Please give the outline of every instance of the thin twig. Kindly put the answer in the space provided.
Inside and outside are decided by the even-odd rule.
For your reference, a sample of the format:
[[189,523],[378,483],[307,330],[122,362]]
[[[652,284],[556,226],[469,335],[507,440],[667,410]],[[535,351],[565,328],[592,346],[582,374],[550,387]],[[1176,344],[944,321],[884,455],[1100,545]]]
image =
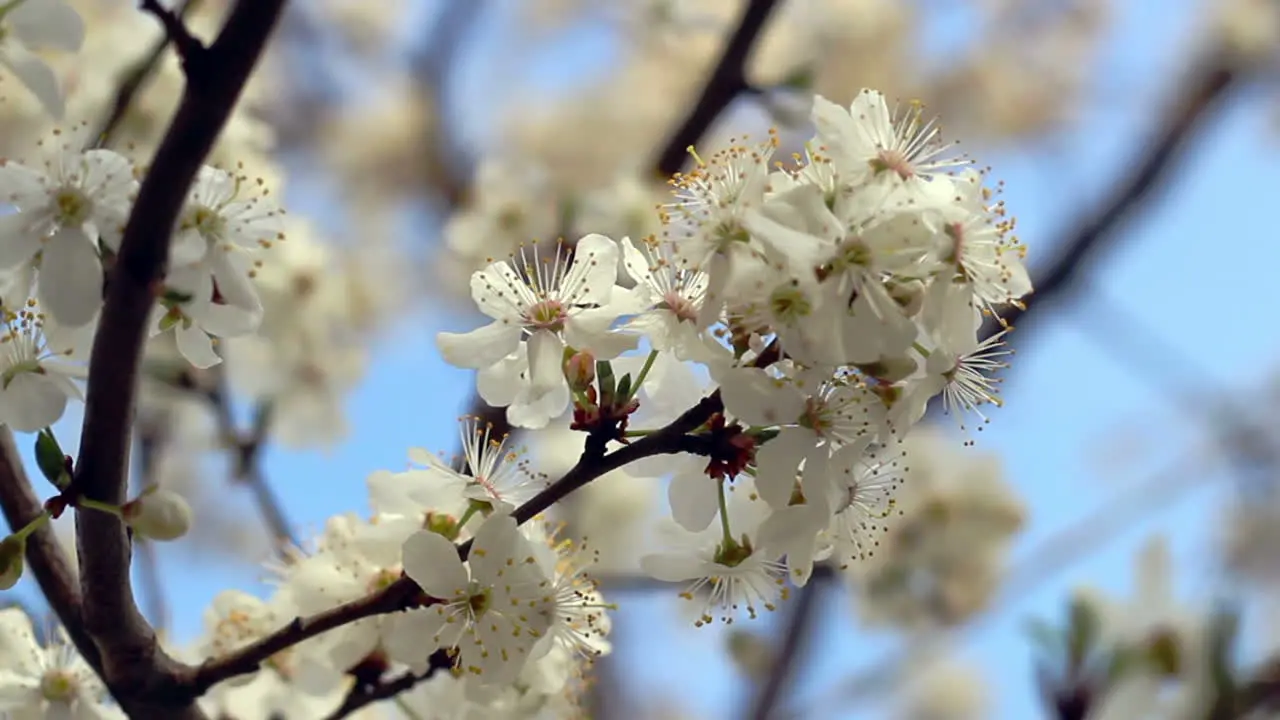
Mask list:
[[[1188,146],[1200,127],[1240,78],[1240,72],[1229,60],[1229,54],[1214,50],[1206,56],[1196,59],[1189,65],[1191,74],[1172,103],[1161,126],[1153,134],[1147,152],[1107,196],[1106,202],[1058,241],[1044,244],[1054,252],[1035,279],[1033,296],[1025,307],[1010,306],[1000,312],[1001,319],[1009,325],[1015,325],[1035,309],[1049,306],[1073,290],[1078,274],[1106,244],[1155,194],[1164,189],[1176,166],[1184,160]],[[983,336],[988,337],[1002,330],[999,323],[989,319],[983,326]]]
[[190,32],[180,14],[162,5],[156,0],[140,0],[140,9],[153,15],[159,20],[168,39],[173,45],[182,62],[183,67],[190,73],[191,69],[202,62],[207,51],[203,43]]
[[[165,274],[172,230],[190,185],[231,114],[284,7],[284,0],[239,0],[231,10],[222,31],[202,55],[217,72],[190,73],[177,112],[150,165],[125,228],[92,347],[81,441],[72,483],[83,498],[118,506],[125,501],[130,436],[146,328],[157,288]],[[204,717],[188,696],[175,698],[164,692],[169,680],[182,668],[157,645],[154,631],[138,610],[130,583],[130,542],[121,519],[109,513],[78,513],[76,526],[81,572],[81,596],[94,598],[83,606],[84,625],[101,652],[104,679],[118,699],[145,699],[158,701],[150,712],[153,717]]]
[[824,584],[814,577],[803,587],[798,590],[799,597],[793,605],[787,621],[781,630],[779,646],[764,682],[748,716],[754,720],[769,720],[782,697],[789,681],[794,674],[796,663],[802,658],[812,631],[812,627],[819,604],[819,595]]
[[[93,137],[98,148],[109,146],[136,97],[156,71],[169,43],[169,37],[166,32],[151,48],[124,76],[119,83],[112,106],[100,123]],[[197,7],[201,0],[185,0],[176,10],[178,18],[184,18]]]
[[382,681],[366,686],[358,686],[346,697],[341,705],[326,717],[326,720],[341,720],[376,702],[392,698],[411,689],[419,683],[428,680],[441,670],[449,670],[452,666],[452,660],[445,651],[439,650],[432,654],[428,668],[421,673],[407,672],[389,680]]
[[744,70],[752,48],[777,4],[776,0],[750,0],[744,9],[738,25],[729,39],[718,63],[708,79],[697,101],[689,114],[657,156],[656,169],[659,176],[669,177],[679,171],[688,157],[688,148],[696,144],[726,108],[738,97],[749,89]]
[[270,431],[272,411],[270,402],[264,402],[255,407],[252,426],[247,433],[240,432],[236,427],[232,412],[230,395],[224,370],[220,366],[213,369],[212,387],[204,393],[213,410],[219,433],[233,454],[234,469],[233,474],[235,481],[247,487],[250,491],[260,515],[271,537],[273,550],[278,556],[287,559],[288,549],[299,544],[282,502],[274,490],[262,469],[260,459]]
[[[435,599],[424,597],[412,579],[403,577],[381,590],[306,618],[297,618],[281,629],[227,655],[209,660],[197,667],[186,669],[175,678],[183,694],[198,696],[217,683],[235,676],[254,672],[263,661],[280,651],[328,631],[364,618],[429,604]],[[718,393],[705,398],[661,430],[610,453],[603,453],[603,442],[590,437],[579,462],[561,478],[515,510],[512,516],[521,524],[540,514],[556,502],[597,478],[640,459],[657,455],[699,451],[703,447],[686,434],[699,427],[723,407]],[[469,540],[458,546],[459,556],[466,559],[473,542]],[[765,357],[777,357],[766,352]]]

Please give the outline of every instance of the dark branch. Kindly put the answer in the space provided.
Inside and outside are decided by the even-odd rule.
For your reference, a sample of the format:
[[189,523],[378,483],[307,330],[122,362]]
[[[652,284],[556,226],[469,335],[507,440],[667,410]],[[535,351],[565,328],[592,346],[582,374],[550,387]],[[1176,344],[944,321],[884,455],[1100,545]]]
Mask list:
[[202,42],[191,33],[180,14],[162,5],[156,0],[140,0],[140,9],[151,14],[157,18],[163,27],[167,38],[173,45],[182,62],[183,68],[190,74],[204,62],[207,51]]
[[797,661],[802,657],[818,607],[818,597],[824,584],[816,573],[804,587],[798,590],[799,597],[794,604],[786,624],[781,633],[779,649],[774,656],[771,668],[749,714],[753,720],[769,720],[782,698],[786,687],[793,674]]
[[[297,618],[279,630],[226,656],[211,659],[199,666],[181,671],[175,676],[181,694],[197,697],[214,685],[231,677],[254,672],[263,661],[280,651],[330,630],[365,618],[429,604],[433,599],[424,597],[415,583],[407,577],[403,577],[381,590],[307,618]],[[704,424],[711,416],[722,409],[719,392],[705,398],[664,428],[616,451],[604,454],[600,445],[590,439],[580,461],[560,479],[518,508],[512,513],[519,524],[536,516],[564,497],[595,479],[640,459],[657,455],[699,451],[702,447],[688,433]],[[470,540],[458,546],[459,557],[467,558],[472,544]],[[765,352],[761,360],[776,359],[776,352]]]
[[[283,9],[284,0],[242,0],[236,3],[216,41],[201,54],[219,72],[191,74],[173,121],[153,159],[125,229],[93,343],[81,443],[73,480],[76,491],[93,500],[119,506],[125,500],[130,435],[146,327],[156,288],[166,273],[171,233],[191,183],[227,121]],[[190,698],[168,698],[161,687],[182,668],[158,647],[154,631],[138,611],[130,583],[130,541],[120,519],[108,513],[77,513],[77,538],[81,569],[81,596],[94,598],[82,607],[85,626],[101,653],[104,679],[118,698],[163,698],[163,704],[152,708],[151,717],[203,717]]]
[[688,156],[688,148],[696,144],[725,109],[740,95],[750,90],[744,71],[752,48],[777,4],[776,0],[750,0],[717,65],[713,71],[692,110],[659,154],[656,164],[657,173],[663,177],[669,177],[680,170]]
[[[1001,312],[1001,318],[1010,325],[1015,325],[1034,309],[1049,306],[1074,290],[1078,274],[1093,258],[1156,193],[1163,190],[1177,165],[1184,160],[1187,148],[1196,131],[1239,79],[1240,71],[1229,62],[1228,56],[1215,53],[1192,63],[1191,75],[1165,115],[1165,122],[1153,135],[1146,155],[1139,160],[1130,174],[1120,180],[1103,205],[1058,241],[1048,246],[1055,249],[1035,281],[1034,293],[1025,309],[1012,306]],[[990,320],[983,326],[983,337],[989,337],[1001,329],[999,323]]]
[[219,366],[212,370],[214,377],[211,388],[203,394],[212,406],[220,435],[225,439],[233,456],[234,480],[248,487],[271,539],[273,549],[277,555],[284,556],[288,548],[298,546],[298,540],[282,504],[262,470],[260,457],[270,431],[272,412],[270,404],[264,402],[255,408],[252,426],[247,433],[238,430],[233,417],[224,369]]
[[394,678],[366,686],[358,686],[351,691],[340,706],[327,716],[326,720],[340,720],[373,703],[392,698],[411,689],[419,683],[428,680],[439,671],[452,669],[452,661],[445,651],[439,649],[431,657],[428,669],[421,673],[406,672]]

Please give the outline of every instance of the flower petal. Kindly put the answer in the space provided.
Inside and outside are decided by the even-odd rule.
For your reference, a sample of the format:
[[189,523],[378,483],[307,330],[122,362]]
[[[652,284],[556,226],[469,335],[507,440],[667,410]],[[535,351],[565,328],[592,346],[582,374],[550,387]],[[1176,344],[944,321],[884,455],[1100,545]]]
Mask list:
[[5,405],[3,417],[13,430],[20,432],[36,432],[55,423],[63,415],[69,398],[60,386],[43,375],[31,372],[20,372],[15,375],[4,390],[0,392],[0,399]]
[[55,119],[62,119],[65,109],[65,100],[60,89],[57,77],[54,72],[46,63],[36,56],[10,45],[0,57],[0,63],[9,68],[24,86],[37,98],[48,113]]
[[491,323],[466,333],[439,332],[436,339],[437,348],[447,363],[459,368],[476,369],[487,368],[503,360],[518,349],[522,332],[519,326],[498,319]]
[[706,529],[717,515],[719,501],[718,482],[705,473],[695,472],[678,473],[668,485],[668,498],[674,520],[690,532],[698,532]]
[[440,534],[425,530],[413,534],[404,542],[402,550],[402,562],[405,574],[421,587],[423,591],[434,597],[450,599],[465,593],[469,580],[468,574],[458,555],[457,546]]
[[41,302],[57,321],[67,326],[76,327],[89,323],[102,305],[103,269],[93,244],[80,228],[63,228],[47,240],[44,246],[40,268],[38,295]]
[[218,364],[222,361],[218,354],[213,350],[213,341],[205,331],[193,323],[188,328],[181,321],[175,329],[175,337],[178,350],[195,368],[206,369]]
[[84,41],[85,29],[83,20],[72,6],[60,0],[27,0],[18,4],[9,11],[6,18],[15,35],[24,45],[33,50],[50,49],[74,52],[80,49]]

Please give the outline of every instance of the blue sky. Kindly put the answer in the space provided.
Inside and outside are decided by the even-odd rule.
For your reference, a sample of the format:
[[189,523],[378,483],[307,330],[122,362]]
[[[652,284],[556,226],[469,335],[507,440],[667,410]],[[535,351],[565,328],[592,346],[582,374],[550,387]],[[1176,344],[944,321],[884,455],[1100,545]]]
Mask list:
[[[1205,130],[1178,178],[1089,273],[1088,297],[1040,316],[1012,339],[1019,352],[1005,388],[1006,404],[979,439],[978,450],[998,453],[1029,512],[1029,527],[1019,539],[1012,564],[1045,537],[1104,506],[1124,487],[1167,472],[1209,406],[1193,394],[1224,390],[1243,403],[1250,388],[1271,373],[1280,342],[1270,329],[1271,309],[1280,305],[1280,285],[1270,281],[1271,269],[1280,266],[1280,245],[1269,238],[1270,207],[1280,172],[1264,105],[1257,96],[1241,96]],[[1151,117],[1148,102],[1168,87],[1193,15],[1183,12],[1195,2],[1125,2],[1107,55],[1104,98],[1088,107],[1078,129],[1057,143],[1065,152],[977,153],[1003,181],[1033,265],[1061,228],[1085,212],[1132,159]],[[457,328],[458,320],[428,317],[411,324],[377,352],[367,379],[350,400],[351,436],[330,453],[267,452],[265,469],[300,528],[318,528],[331,513],[366,508],[364,479],[373,469],[402,467],[408,447],[448,447],[470,377],[439,362],[430,339],[444,324]],[[993,719],[1035,717],[1029,647],[1021,633],[1021,621],[1032,615],[1058,618],[1067,591],[1081,583],[1127,594],[1134,552],[1153,531],[1169,536],[1185,592],[1199,595],[1213,588],[1195,580],[1212,561],[1208,550],[1226,485],[1207,483],[1160,514],[1135,508],[1131,526],[1108,544],[1005,606],[996,619],[957,645],[957,652],[981,666],[992,687]],[[735,717],[748,690],[724,661],[713,631],[693,630],[665,609],[671,597],[626,597],[618,631],[622,643],[634,643],[619,659],[636,700],[670,692],[707,720]],[[843,676],[874,665],[891,649],[885,638],[856,628],[847,600],[831,598],[821,619],[820,660],[804,667],[798,686],[800,700],[825,697]],[[253,587],[260,571],[213,566],[189,572],[185,553],[178,549],[162,553],[178,638],[197,631],[201,607],[222,587]],[[1110,319],[1118,307],[1144,331],[1158,337],[1206,374],[1170,382],[1170,362],[1141,345],[1118,356],[1109,337],[1133,335]],[[876,712],[802,702],[796,706],[812,717],[880,717]]]

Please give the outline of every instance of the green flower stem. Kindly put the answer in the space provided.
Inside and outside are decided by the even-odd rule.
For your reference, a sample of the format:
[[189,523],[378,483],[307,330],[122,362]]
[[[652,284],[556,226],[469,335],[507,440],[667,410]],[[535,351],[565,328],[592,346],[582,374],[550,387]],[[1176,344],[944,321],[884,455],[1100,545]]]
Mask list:
[[47,510],[39,515],[24,526],[15,532],[10,536],[20,541],[24,541],[32,534],[48,522],[52,518]]
[[[657,350],[651,350],[644,363],[632,386],[631,395],[633,397],[637,395],[652,367],[658,355]],[[627,398],[623,400],[628,400],[631,398]]]
[[727,510],[727,500],[724,480],[718,481],[718,497],[719,511],[725,546],[727,547],[733,544],[733,540]]
[[121,517],[123,517],[122,512],[120,507],[110,504],[86,498],[79,498],[74,505],[79,508],[91,509]]

